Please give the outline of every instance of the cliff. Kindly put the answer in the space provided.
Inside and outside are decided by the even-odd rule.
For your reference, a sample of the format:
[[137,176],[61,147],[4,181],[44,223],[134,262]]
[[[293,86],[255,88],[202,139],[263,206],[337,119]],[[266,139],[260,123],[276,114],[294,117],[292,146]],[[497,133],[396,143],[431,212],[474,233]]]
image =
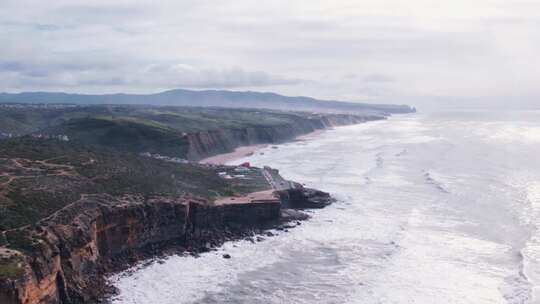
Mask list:
[[[105,121],[110,123],[77,125],[84,134],[92,134],[90,146],[77,141],[67,141],[31,136],[0,141],[0,304],[58,304],[99,302],[109,289],[104,280],[105,274],[122,269],[140,260],[162,254],[167,249],[194,252],[205,251],[228,240],[245,236],[285,221],[305,219],[307,215],[283,208],[320,208],[331,202],[329,194],[299,186],[273,193],[272,183],[261,169],[250,168],[242,179],[224,179],[217,173],[234,172],[236,168],[167,162],[130,153],[118,153],[119,147],[129,147],[128,152],[139,152],[130,148],[139,146],[131,135],[141,136],[149,146],[158,150],[171,140],[183,140],[187,148],[186,157],[196,159],[228,151],[242,145],[282,142],[319,129],[385,118],[378,116],[360,116],[343,114],[267,113],[216,110],[220,128],[199,128],[202,116],[190,121],[190,132],[179,132],[186,129],[186,117],[176,120],[177,114],[148,112],[143,120],[140,115],[85,119],[85,122]],[[112,137],[120,146],[105,150],[99,143],[99,136]],[[176,145],[165,145],[167,150],[177,154]],[[234,120],[245,115],[240,124]],[[210,111],[202,113],[209,120]],[[181,123],[181,128],[171,129]],[[157,134],[160,141],[154,141]]]
[[195,252],[224,241],[279,218],[281,202],[273,197],[246,202],[242,204],[216,204],[217,198],[240,197],[246,193],[271,189],[261,172],[255,168],[249,172],[249,183],[243,180],[228,180],[218,176],[217,171],[235,169],[172,163],[136,155],[97,150],[70,142],[26,137],[0,141],[0,303],[91,303],[104,293],[103,274],[146,257],[162,253],[161,249],[177,245]]
[[94,195],[62,209],[56,213],[32,226],[4,232],[4,240],[12,250],[4,252],[1,264],[4,268],[11,263],[19,270],[19,274],[0,280],[0,304],[22,304],[93,303],[103,296],[105,284],[103,275],[108,272],[160,251],[164,247],[169,247],[175,244],[186,248],[218,244],[231,237],[242,235],[247,229],[264,225],[279,219],[280,213],[280,203],[279,199],[251,202],[245,204],[215,205],[204,200],[187,197],[160,197],[145,199],[138,197],[127,197],[119,199],[104,195]]
[[188,150],[187,159],[194,160],[198,160],[218,154],[223,153],[232,152],[237,147],[256,144],[266,144],[281,143],[293,139],[298,136],[310,133],[314,131],[339,126],[358,124],[368,121],[385,119],[385,117],[373,115],[369,116],[365,116],[341,114],[317,114],[309,117],[299,117],[293,121],[287,123],[267,126],[248,126],[241,128],[236,128],[212,130],[191,133],[187,134]]
[[221,153],[231,152],[238,146],[266,143],[280,143],[310,132],[335,126],[347,125],[386,118],[386,114],[372,114],[366,113],[352,114],[299,112],[250,109],[204,108],[102,105],[90,106],[70,106],[44,107],[19,105],[18,107],[4,107],[0,113],[0,136],[20,136],[30,134],[38,138],[59,136],[87,146],[94,146],[100,149],[111,149],[125,153],[148,153],[171,157],[188,159],[194,161]]
[[[253,230],[274,227],[280,222],[293,220],[306,219],[307,215],[293,211],[282,210],[282,200],[270,191],[263,191],[264,196],[227,199],[212,203],[206,200],[188,196],[180,197],[161,197],[147,198],[132,196],[117,198],[106,195],[91,195],[64,208],[33,225],[5,231],[1,234],[4,247],[0,247],[0,304],[47,304],[96,303],[102,300],[108,289],[104,278],[105,274],[125,268],[139,260],[161,254],[164,249],[175,247],[179,250],[205,251],[226,241],[251,234]],[[281,191],[279,196],[288,196],[288,203],[297,204],[303,208],[318,207],[329,204],[332,198],[326,193],[311,189],[295,188]],[[8,274],[4,270],[8,268],[16,270]]]

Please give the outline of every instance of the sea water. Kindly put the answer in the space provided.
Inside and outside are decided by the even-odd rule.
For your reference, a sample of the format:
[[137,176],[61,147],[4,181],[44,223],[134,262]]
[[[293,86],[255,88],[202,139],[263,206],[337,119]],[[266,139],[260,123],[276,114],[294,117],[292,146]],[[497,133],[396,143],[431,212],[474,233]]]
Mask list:
[[[324,209],[310,212],[312,219],[287,232],[273,231],[277,235],[256,243],[245,241],[227,243],[216,252],[203,253],[199,258],[178,256],[169,257],[162,263],[155,263],[113,276],[110,281],[121,291],[112,303],[136,304],[157,303],[169,304],[186,303],[503,303],[540,303],[540,112],[455,111],[398,115],[386,120],[332,129],[309,139],[266,148],[236,163],[247,160],[258,166],[269,165],[278,169],[284,177],[330,192],[339,201]],[[231,254],[231,259],[221,258],[224,253]]]

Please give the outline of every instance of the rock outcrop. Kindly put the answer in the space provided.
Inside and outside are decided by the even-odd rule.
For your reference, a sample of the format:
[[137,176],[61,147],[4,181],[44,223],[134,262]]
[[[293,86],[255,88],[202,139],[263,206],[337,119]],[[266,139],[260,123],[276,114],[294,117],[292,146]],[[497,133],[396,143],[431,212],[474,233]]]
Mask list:
[[318,209],[323,208],[329,205],[334,202],[334,200],[329,193],[314,189],[309,188],[305,188],[297,184],[295,188],[279,191],[277,192],[280,197],[282,204],[283,209]]
[[278,220],[280,215],[280,200],[233,205],[214,205],[204,200],[187,197],[174,198],[160,197],[146,199],[139,197],[129,197],[118,199],[104,195],[93,195],[85,198],[61,210],[33,226],[7,231],[4,235],[4,241],[21,252],[4,258],[6,264],[11,259],[20,273],[12,277],[0,279],[0,303],[5,304],[23,304],[94,303],[103,296],[105,286],[104,274],[149,256],[175,244],[185,248],[217,245],[227,239],[241,234],[251,227],[261,226]]
[[[108,154],[92,153],[85,149],[76,150],[65,144],[48,143],[41,146],[24,141],[14,143],[1,161],[10,178],[4,177],[3,191],[4,206],[14,208],[7,218],[11,220],[27,215],[27,220],[0,231],[0,304],[49,304],[94,303],[100,301],[110,290],[104,279],[106,274],[120,270],[140,260],[161,255],[167,250],[196,253],[208,250],[228,240],[249,236],[264,229],[273,227],[285,229],[281,224],[285,221],[296,221],[306,219],[306,214],[286,209],[322,208],[332,201],[327,193],[302,187],[281,178],[276,170],[265,168],[276,181],[270,182],[262,172],[252,173],[249,187],[228,183],[216,173],[217,168],[187,164],[175,164],[127,155],[120,157]],[[269,133],[272,140],[286,139],[293,130],[277,128]],[[290,189],[274,192],[277,180],[279,187],[290,186]],[[35,213],[37,208],[50,208],[43,213]],[[63,163],[51,163],[54,158],[61,158]],[[252,140],[261,139],[255,135]]]

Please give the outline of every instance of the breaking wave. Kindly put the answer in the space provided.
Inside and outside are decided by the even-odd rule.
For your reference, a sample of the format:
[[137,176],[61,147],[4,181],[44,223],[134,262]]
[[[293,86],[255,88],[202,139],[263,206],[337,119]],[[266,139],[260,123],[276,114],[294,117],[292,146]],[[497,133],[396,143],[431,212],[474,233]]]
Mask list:
[[[289,143],[278,149],[269,148],[248,158],[253,165],[272,165],[286,177],[332,193],[339,201],[327,208],[311,212],[312,219],[286,233],[281,232],[258,243],[243,242],[227,243],[216,252],[205,253],[198,257],[174,257],[114,277],[114,284],[120,291],[113,304],[170,303],[368,303],[468,303],[477,304],[508,303],[539,303],[540,284],[540,163],[536,161],[540,152],[540,113],[529,115],[517,122],[494,119],[492,114],[477,112],[470,114],[448,112],[395,116],[385,121],[329,130],[310,140]],[[224,253],[230,254],[232,259],[222,259]]]

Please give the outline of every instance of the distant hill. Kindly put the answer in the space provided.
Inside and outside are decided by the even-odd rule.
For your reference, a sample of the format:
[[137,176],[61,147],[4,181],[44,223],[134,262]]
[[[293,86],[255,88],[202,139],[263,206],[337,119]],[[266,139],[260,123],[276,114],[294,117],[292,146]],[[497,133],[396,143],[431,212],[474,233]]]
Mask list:
[[415,112],[415,108],[405,105],[354,103],[329,100],[320,100],[308,97],[290,97],[277,94],[247,91],[241,92],[237,91],[213,90],[196,91],[192,90],[177,89],[154,94],[110,94],[96,95],[43,92],[26,92],[14,94],[6,93],[0,93],[0,103],[44,103],[67,104],[137,104],[212,107],[255,108],[303,111],[328,112],[386,113],[390,114]]

